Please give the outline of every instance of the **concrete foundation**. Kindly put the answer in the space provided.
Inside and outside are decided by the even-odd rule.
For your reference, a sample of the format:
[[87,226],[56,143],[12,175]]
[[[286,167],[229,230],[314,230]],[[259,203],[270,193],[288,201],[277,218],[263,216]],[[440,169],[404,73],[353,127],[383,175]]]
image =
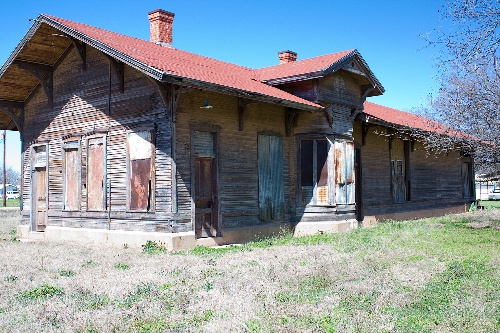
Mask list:
[[391,220],[411,220],[430,217],[443,216],[445,215],[462,213],[466,212],[468,208],[468,205],[462,205],[458,206],[455,206],[443,208],[433,208],[429,209],[415,210],[405,212],[401,212],[378,214],[368,214],[364,217],[363,226],[370,226],[376,224],[376,221]]
[[364,221],[360,223],[354,219],[339,221],[314,221],[300,222],[295,225],[280,223],[274,223],[244,227],[224,229],[221,237],[205,238],[196,238],[194,232],[170,233],[114,230],[47,226],[44,232],[31,232],[28,225],[20,225],[17,229],[17,235],[20,240],[66,241],[86,243],[97,243],[121,246],[125,245],[139,247],[149,240],[163,243],[169,251],[179,251],[192,249],[197,246],[206,246],[211,247],[232,244],[240,244],[293,231],[295,237],[323,233],[347,232],[356,229],[360,226],[365,227],[373,227],[380,221],[391,219],[398,220],[407,220],[465,212],[465,206],[454,206],[456,207],[438,208],[396,213],[365,216]]
[[139,247],[144,244],[149,240],[163,243],[166,248],[171,251],[179,251],[191,249],[197,246],[194,232],[171,233],[149,232],[131,231],[111,230],[80,228],[59,227],[53,226],[47,226],[44,232],[33,232],[29,231],[29,226],[22,225],[17,227],[17,236],[22,240],[66,241],[85,243],[96,243],[114,245],[122,245]]
[[295,226],[294,231],[294,236],[298,237],[299,236],[311,235],[319,233],[330,233],[345,232],[353,230],[358,228],[358,221],[354,219],[349,219],[351,220],[324,222],[326,221],[316,222],[300,222]]

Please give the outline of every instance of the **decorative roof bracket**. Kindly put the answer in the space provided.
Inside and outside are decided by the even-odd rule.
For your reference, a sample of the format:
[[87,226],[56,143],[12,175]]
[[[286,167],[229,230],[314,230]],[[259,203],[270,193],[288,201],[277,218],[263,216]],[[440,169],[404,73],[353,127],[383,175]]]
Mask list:
[[69,39],[70,39],[77,50],[80,57],[82,61],[82,70],[85,72],[87,68],[86,55],[86,44],[73,37],[69,37]]
[[111,64],[114,69],[116,74],[119,81],[119,87],[120,93],[124,93],[125,84],[124,75],[125,67],[123,62],[119,61],[114,58],[110,56],[108,56],[109,59]]
[[291,136],[294,127],[296,127],[298,123],[299,114],[299,110],[288,107],[286,108],[285,117],[285,132],[287,137]]
[[19,68],[27,71],[35,77],[39,82],[42,86],[47,96],[48,104],[51,109],[53,108],[53,70],[52,66],[33,63],[19,60],[15,60],[14,63]]
[[238,119],[239,123],[238,127],[239,131],[243,131],[244,127],[244,121],[245,115],[247,111],[247,107],[248,105],[256,102],[257,101],[250,100],[243,98],[238,98]]
[[364,122],[362,124],[362,144],[363,146],[366,145],[366,137],[368,133],[370,125],[368,123]]
[[[1,111],[8,115],[12,118],[12,120],[20,133],[22,133],[23,129],[24,115],[24,105],[22,102],[18,102],[6,101],[0,100],[0,111]],[[21,111],[19,117],[14,111],[14,109],[18,109]]]

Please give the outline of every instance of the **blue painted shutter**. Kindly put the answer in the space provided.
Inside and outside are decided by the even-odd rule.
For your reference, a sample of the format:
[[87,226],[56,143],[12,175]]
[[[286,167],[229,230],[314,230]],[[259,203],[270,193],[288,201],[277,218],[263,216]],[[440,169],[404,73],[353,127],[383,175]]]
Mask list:
[[278,136],[264,135],[258,135],[258,162],[259,184],[259,216],[261,220],[266,221],[280,220],[284,218],[284,194],[283,171],[283,155],[282,138]]

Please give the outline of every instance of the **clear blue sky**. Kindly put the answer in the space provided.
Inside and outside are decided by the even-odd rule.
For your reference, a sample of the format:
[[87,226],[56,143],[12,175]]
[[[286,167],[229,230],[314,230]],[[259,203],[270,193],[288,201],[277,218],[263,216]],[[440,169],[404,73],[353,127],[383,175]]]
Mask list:
[[[318,0],[257,0],[247,1],[225,0],[173,0],[169,1],[105,0],[66,1],[48,0],[23,0],[13,1],[3,0],[0,4],[2,27],[0,31],[0,61],[2,65],[33,23],[28,20],[42,13],[64,18],[147,40],[149,36],[148,12],[158,8],[164,9],[175,13],[173,40],[174,47],[229,62],[253,68],[278,64],[277,52],[288,49],[297,52],[300,59],[356,48],[361,54],[387,91],[382,97],[370,98],[372,102],[399,109],[409,111],[425,102],[428,95],[436,90],[434,58],[436,50],[432,48],[422,49],[426,44],[418,35],[430,32],[439,25],[439,10],[442,4],[440,0],[360,0],[356,1]],[[7,165],[20,169],[20,146],[18,133],[11,132],[7,138]]]

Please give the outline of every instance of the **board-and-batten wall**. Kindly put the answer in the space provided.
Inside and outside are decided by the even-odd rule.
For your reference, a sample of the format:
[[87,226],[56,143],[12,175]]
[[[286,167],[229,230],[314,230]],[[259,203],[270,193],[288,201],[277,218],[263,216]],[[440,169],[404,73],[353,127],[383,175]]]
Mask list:
[[[357,144],[361,149],[362,177],[362,188],[364,211],[365,215],[379,215],[450,206],[462,206],[471,199],[462,197],[461,162],[460,151],[451,151],[447,154],[429,154],[421,143],[414,142],[409,152],[409,165],[404,166],[409,169],[410,184],[409,188],[410,194],[410,200],[395,204],[391,190],[391,157],[389,137],[380,134],[387,132],[385,127],[370,125],[364,145],[362,145],[361,123],[356,122],[354,128],[354,137]],[[395,137],[393,140],[402,140]]]
[[[171,220],[171,199],[170,124],[166,118],[165,109],[154,85],[144,74],[125,66],[125,92],[120,94],[116,73],[111,71],[111,89],[110,110],[108,110],[109,72],[109,60],[103,54],[92,48],[87,48],[87,71],[81,70],[81,60],[73,49],[54,71],[54,109],[48,108],[45,95],[42,89],[35,91],[25,105],[25,129],[23,137],[24,184],[23,203],[23,223],[29,223],[30,204],[31,152],[30,142],[37,140],[37,144],[49,144],[49,164],[48,225],[54,225],[97,228],[155,230],[169,231],[173,228],[187,229],[191,227],[176,226]],[[127,212],[127,131],[144,126],[156,129],[156,158],[155,165],[156,173],[155,214]],[[107,212],[86,212],[86,186],[87,138],[107,136],[107,177],[111,185],[112,225],[108,226]],[[77,212],[63,212],[63,155],[62,145],[66,137],[81,139],[81,209]]]

